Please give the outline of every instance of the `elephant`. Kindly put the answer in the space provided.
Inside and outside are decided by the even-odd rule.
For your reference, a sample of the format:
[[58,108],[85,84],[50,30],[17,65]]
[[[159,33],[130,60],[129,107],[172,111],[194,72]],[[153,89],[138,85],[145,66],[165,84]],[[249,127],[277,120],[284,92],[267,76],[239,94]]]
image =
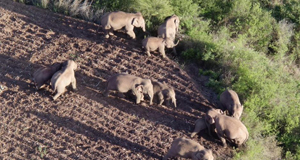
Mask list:
[[249,134],[247,129],[245,125],[238,119],[224,115],[221,114],[215,110],[209,110],[207,114],[207,122],[211,125],[215,125],[218,137],[219,137],[222,142],[224,148],[226,148],[227,147],[226,140],[233,143],[239,147],[240,146],[248,140]]
[[199,118],[201,119],[197,119],[195,122],[195,128],[190,137],[192,138],[201,131],[207,128],[207,125],[205,121],[205,118]]
[[153,87],[154,99],[157,100],[157,101],[159,105],[162,105],[165,100],[167,106],[171,105],[170,104],[170,100],[172,103],[175,109],[177,107],[176,102],[176,94],[173,88],[174,87],[171,87],[164,82],[163,83],[156,81],[152,81]]
[[178,138],[173,141],[171,145],[171,147],[167,153],[163,158],[163,160],[168,160],[166,159],[171,158],[177,156],[184,158],[189,158],[193,160],[213,160],[214,158],[211,150],[204,147],[197,142],[190,139],[188,139],[181,137],[183,138]]
[[164,23],[158,27],[158,36],[162,38],[170,38],[171,40],[175,40],[175,36],[179,29],[179,25],[180,21],[178,16],[174,15],[171,16],[166,18]]
[[174,43],[170,38],[165,38],[167,39],[156,37],[148,37],[142,40],[142,45],[145,49],[148,56],[151,56],[150,51],[156,51],[158,49],[163,58],[166,58],[165,51],[165,47],[169,48],[173,48],[174,51],[174,47],[178,45],[179,41],[175,44]]
[[105,38],[109,38],[109,35],[113,35],[113,31],[121,29],[124,27],[125,27],[126,32],[131,38],[135,39],[136,37],[135,33],[134,32],[134,27],[138,27],[142,28],[143,31],[146,32],[145,25],[145,21],[141,13],[140,12],[134,13],[128,13],[120,11],[115,11],[117,12],[111,12],[104,14],[101,18],[101,23],[102,27],[105,32]]
[[131,90],[132,90],[132,92],[136,97],[136,104],[139,104],[143,98],[143,94],[148,94],[148,95],[150,98],[150,105],[152,105],[153,97],[153,87],[152,83],[150,79],[144,79],[133,75],[121,73],[122,74],[118,74],[114,75],[107,80],[107,84],[104,94],[107,98],[110,90],[114,90],[122,93],[126,93]]
[[208,110],[207,114],[206,112],[204,119],[205,117],[205,122],[207,126],[209,135],[211,138],[212,136],[211,132],[212,133],[211,131],[213,130],[214,132],[216,128],[215,129],[215,125],[210,124],[209,121],[210,117],[208,116],[211,114],[217,113],[222,115],[226,114],[220,109],[211,109],[209,110]]
[[75,71],[77,68],[77,64],[72,60],[67,60],[69,61],[65,61],[62,66],[62,69],[58,71],[52,76],[51,81],[52,88],[55,93],[57,91],[56,95],[53,98],[53,100],[56,100],[61,94],[65,92],[65,88],[71,84],[73,90],[77,90],[76,86]]
[[230,116],[234,117],[235,118],[240,119],[241,116],[243,111],[243,105],[241,105],[239,98],[236,92],[232,90],[226,90],[220,95],[220,99],[221,105],[222,105],[224,110],[228,110]]
[[47,81],[49,81],[54,74],[56,72],[61,69],[62,65],[62,63],[55,63],[53,64],[49,67],[42,67],[35,71],[33,75],[33,80],[37,89],[37,90],[41,88]]

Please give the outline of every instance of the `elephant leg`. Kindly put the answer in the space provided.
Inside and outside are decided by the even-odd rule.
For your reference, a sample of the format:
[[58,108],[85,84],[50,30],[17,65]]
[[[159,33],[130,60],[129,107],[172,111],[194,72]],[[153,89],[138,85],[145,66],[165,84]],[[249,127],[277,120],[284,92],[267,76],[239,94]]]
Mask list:
[[104,94],[105,97],[108,97],[109,93],[109,91],[110,90],[106,89],[103,94]]
[[220,128],[216,126],[217,134],[220,139],[222,143],[224,148],[227,148],[226,139],[222,136],[225,134]]
[[109,38],[108,30],[103,31],[105,32],[105,38]]
[[135,40],[136,36],[133,30],[128,30],[127,33],[133,40],[134,38]]
[[226,139],[218,135],[221,141],[222,141],[223,147],[223,148],[227,148]]
[[119,92],[117,93],[118,97],[123,98],[125,98],[125,95],[122,93]]
[[209,122],[206,122],[206,123],[208,130],[209,136],[212,137],[211,130],[211,126],[213,126],[207,123]]
[[196,134],[200,132],[200,129],[197,125],[196,123],[195,128],[190,137],[193,138]]
[[146,54],[150,57],[151,56],[150,52],[150,48],[147,47],[146,50]]
[[113,30],[112,28],[108,30],[108,34],[112,36],[114,35]]
[[173,51],[176,56],[177,54],[176,49],[177,48],[173,47]]
[[65,92],[65,88],[61,89],[57,89],[57,93],[56,94],[53,98],[53,100],[56,100],[59,96]]
[[165,57],[166,59],[165,50],[162,46],[161,48],[160,46],[159,51],[164,59]]
[[76,84],[76,80],[75,77],[74,77],[71,83],[72,84],[72,88],[73,90],[77,90]]
[[167,159],[175,156],[177,155],[172,152],[172,148],[170,148],[166,155],[163,157],[163,160],[167,160]]
[[164,101],[164,97],[161,91],[160,93],[159,91],[158,95],[158,99],[159,103],[158,101],[159,105],[162,105]]

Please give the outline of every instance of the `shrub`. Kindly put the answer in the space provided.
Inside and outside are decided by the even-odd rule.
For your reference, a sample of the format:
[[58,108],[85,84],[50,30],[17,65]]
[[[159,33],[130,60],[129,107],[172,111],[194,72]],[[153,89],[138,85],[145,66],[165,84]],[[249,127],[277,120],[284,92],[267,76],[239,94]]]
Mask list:
[[152,33],[155,37],[157,35],[157,31],[158,27],[161,23],[163,23],[165,18],[174,14],[173,9],[169,2],[169,0],[136,0],[129,6],[130,10],[132,10],[138,12],[138,11],[142,13],[144,18],[146,22],[146,29],[152,31]]

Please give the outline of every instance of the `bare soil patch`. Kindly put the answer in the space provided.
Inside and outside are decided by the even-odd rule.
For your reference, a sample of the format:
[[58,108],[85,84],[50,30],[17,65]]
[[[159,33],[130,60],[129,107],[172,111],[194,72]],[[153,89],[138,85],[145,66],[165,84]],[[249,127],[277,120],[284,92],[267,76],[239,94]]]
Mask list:
[[[141,40],[132,40],[122,33],[118,33],[109,39],[105,39],[102,31],[96,32],[98,25],[55,13],[32,6],[16,3],[10,0],[0,0],[0,86],[1,92],[0,123],[0,159],[136,159],[160,159],[166,153],[174,139],[183,136],[188,138],[194,127],[194,121],[206,112],[209,108],[215,107],[217,96],[204,86],[207,78],[198,76],[197,67],[190,65],[182,66],[170,59],[164,61],[158,54],[147,57],[141,47]],[[105,85],[105,80],[114,73],[127,72],[142,77],[165,81],[175,88],[177,95],[178,109],[174,110],[169,107],[155,105],[149,106],[147,101],[139,105],[134,104],[134,101],[117,97],[113,95],[107,98],[102,95]],[[47,66],[57,62],[62,62],[68,59],[74,59],[80,67],[76,72],[78,91],[74,92],[70,89],[56,101],[52,100],[52,90],[48,87],[37,92],[32,82],[32,76],[34,71],[43,65]],[[217,138],[209,138],[204,130],[194,139],[204,146],[213,150],[214,155],[220,159],[229,159],[232,155],[232,149],[223,149],[220,142]]]

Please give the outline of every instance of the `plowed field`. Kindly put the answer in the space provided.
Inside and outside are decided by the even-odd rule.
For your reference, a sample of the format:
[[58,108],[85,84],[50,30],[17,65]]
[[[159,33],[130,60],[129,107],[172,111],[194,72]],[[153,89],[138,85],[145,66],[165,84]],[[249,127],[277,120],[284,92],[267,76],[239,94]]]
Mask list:
[[[132,40],[122,33],[118,33],[106,40],[102,31],[97,31],[98,25],[59,14],[53,13],[47,10],[14,2],[10,0],[0,0],[0,7],[0,100],[0,159],[129,159],[160,159],[166,153],[174,139],[182,136],[188,137],[193,129],[195,120],[200,117],[211,107],[216,107],[217,97],[213,92],[203,86],[208,78],[198,75],[198,68],[191,64],[181,65],[174,61],[171,53],[166,55],[171,58],[164,60],[157,53],[148,58],[141,48],[141,40]],[[175,88],[178,109],[154,104],[150,106],[147,100],[141,104],[136,105],[133,100],[126,98],[119,98],[115,93],[108,97],[102,96],[105,86],[105,82],[112,74],[125,72],[145,78],[151,78],[166,82]],[[55,62],[62,62],[68,59],[74,60],[79,66],[75,73],[76,75],[78,91],[74,92],[70,89],[55,101],[52,100],[53,92],[49,86],[37,91],[32,82],[33,72],[41,66],[48,66]],[[222,148],[220,140],[208,137],[206,131],[203,131],[193,139],[208,148],[212,149],[215,157],[219,159],[230,159],[233,150]]]

